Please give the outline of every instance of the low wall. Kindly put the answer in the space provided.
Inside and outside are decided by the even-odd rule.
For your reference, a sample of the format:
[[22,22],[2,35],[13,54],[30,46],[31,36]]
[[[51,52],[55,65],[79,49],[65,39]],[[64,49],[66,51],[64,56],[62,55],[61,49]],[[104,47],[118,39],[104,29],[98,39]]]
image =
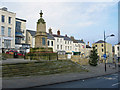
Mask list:
[[86,58],[82,58],[78,55],[73,55],[71,58],[72,61],[77,63],[81,65],[88,65],[89,64],[89,60]]
[[26,54],[25,58],[27,59],[34,60],[67,60],[67,58],[68,60],[67,55],[57,55],[57,53],[36,53],[38,54],[34,53],[30,53],[32,54]]
[[66,60],[67,59],[67,55],[58,55],[58,60]]
[[57,53],[30,53],[28,54],[27,54],[25,58],[27,59],[34,60],[57,60]]
[[51,48],[46,48],[40,47],[42,48],[32,48],[31,47],[30,52],[53,52],[53,49]]
[[36,60],[57,60],[58,58],[57,53],[53,53],[53,49],[51,48],[47,48],[41,47],[39,48],[32,48],[30,49],[30,53],[26,54],[26,55],[25,59]]

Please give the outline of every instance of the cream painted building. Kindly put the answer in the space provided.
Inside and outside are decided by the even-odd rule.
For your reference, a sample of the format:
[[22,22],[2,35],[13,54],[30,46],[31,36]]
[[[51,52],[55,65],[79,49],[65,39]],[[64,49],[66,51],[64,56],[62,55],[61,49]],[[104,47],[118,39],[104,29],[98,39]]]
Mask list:
[[114,54],[118,57],[120,57],[120,41],[118,44],[114,45]]
[[86,46],[86,47],[85,53],[86,57],[89,57],[92,49],[94,48],[90,47],[89,42],[88,42]]
[[34,48],[35,46],[35,37],[36,31],[30,30],[27,29],[26,32],[26,43],[30,45],[31,48]]
[[[102,40],[100,40],[92,44],[92,48],[94,46],[97,50],[97,52],[99,56],[100,61],[102,58],[103,60],[104,50],[104,41]],[[112,59],[112,44],[106,43],[106,54],[110,60],[111,57]]]
[[15,21],[16,13],[11,12],[7,10],[8,9],[4,7],[0,9],[0,48],[10,49],[11,48],[15,48]]

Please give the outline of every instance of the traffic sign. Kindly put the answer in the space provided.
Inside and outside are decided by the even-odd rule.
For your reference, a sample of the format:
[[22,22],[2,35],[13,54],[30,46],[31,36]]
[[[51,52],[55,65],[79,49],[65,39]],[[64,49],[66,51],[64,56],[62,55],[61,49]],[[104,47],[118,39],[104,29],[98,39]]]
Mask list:
[[104,54],[103,57],[106,58],[106,54]]

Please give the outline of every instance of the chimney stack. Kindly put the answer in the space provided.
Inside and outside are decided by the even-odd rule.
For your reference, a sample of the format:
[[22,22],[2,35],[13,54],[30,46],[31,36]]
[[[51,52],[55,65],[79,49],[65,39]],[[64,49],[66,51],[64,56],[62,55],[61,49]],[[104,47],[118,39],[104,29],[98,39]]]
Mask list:
[[72,41],[74,41],[74,37],[72,36],[70,37]]
[[49,34],[52,34],[52,30],[53,29],[49,28]]
[[2,10],[7,11],[7,8],[5,7],[3,7]]
[[60,30],[58,30],[57,33],[57,35],[60,35]]
[[67,37],[67,34],[65,34],[65,37]]
[[83,42],[83,39],[80,40]]
[[89,40],[88,42],[88,47],[89,45]]

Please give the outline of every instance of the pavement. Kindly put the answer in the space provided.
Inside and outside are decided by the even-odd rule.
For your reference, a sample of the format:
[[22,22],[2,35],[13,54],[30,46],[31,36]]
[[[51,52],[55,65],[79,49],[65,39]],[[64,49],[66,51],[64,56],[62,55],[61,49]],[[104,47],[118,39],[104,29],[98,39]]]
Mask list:
[[38,60],[33,60],[25,59],[21,59],[15,58],[17,59],[12,59],[2,60],[0,61],[0,65],[3,64],[9,64],[22,63],[35,62]]
[[61,74],[45,75],[37,76],[33,76],[21,77],[5,78],[2,79],[2,88],[27,88],[39,86],[48,85],[59,83],[68,82],[79,80],[87,79],[90,78],[97,77],[105,75],[107,75],[118,72],[118,67],[116,67],[116,69],[114,64],[110,64],[110,68],[108,64],[107,66],[107,71],[105,72],[104,68],[104,64],[97,64],[99,65],[95,67],[91,66],[87,65],[89,66],[83,66],[83,67],[88,69],[90,71],[88,72],[73,73]]
[[[22,63],[35,62],[39,62],[39,60],[35,60],[26,59],[22,58],[23,59],[16,58],[12,58],[14,59],[1,60],[0,61],[0,65],[5,64],[13,64]],[[41,61],[50,61],[48,60],[40,60]],[[52,61],[56,61],[54,60],[49,60]]]

